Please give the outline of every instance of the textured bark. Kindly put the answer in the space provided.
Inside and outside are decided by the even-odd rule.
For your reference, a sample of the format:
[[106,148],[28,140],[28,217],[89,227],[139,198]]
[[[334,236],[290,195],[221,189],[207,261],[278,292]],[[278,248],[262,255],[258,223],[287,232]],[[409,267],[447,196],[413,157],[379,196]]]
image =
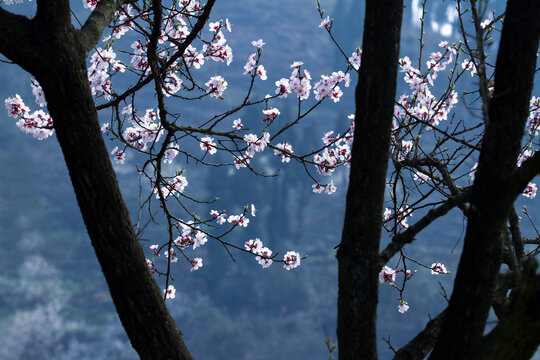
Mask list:
[[521,283],[513,296],[513,300],[510,305],[508,310],[497,326],[487,335],[481,341],[473,354],[469,359],[480,360],[526,360],[531,358],[534,354],[540,342],[540,275],[536,275],[535,272],[538,265],[534,257],[530,257],[524,265]]
[[520,148],[521,141],[527,116],[534,75],[540,27],[537,15],[540,11],[540,2],[536,0],[519,1],[511,0],[507,3],[506,15],[496,64],[494,94],[489,107],[489,117],[491,122],[487,125],[480,155],[478,169],[471,196],[471,206],[463,250],[448,310],[438,341],[430,357],[434,360],[449,359],[465,359],[481,338],[488,315],[499,269],[502,260],[503,246],[501,233],[516,194],[512,190],[512,175]]
[[[134,348],[142,359],[192,359],[180,333],[166,307],[162,292],[157,285],[147,267],[143,251],[133,229],[129,213],[123,200],[101,132],[96,109],[91,95],[86,72],[86,44],[81,43],[78,31],[68,24],[49,26],[47,16],[58,10],[42,11],[43,17],[32,20],[13,15],[0,8],[0,20],[7,20],[0,27],[0,40],[7,40],[0,45],[0,51],[31,73],[42,85],[59,142],[61,146],[86,227],[109,287],[117,312]],[[20,34],[15,45],[9,38],[10,33]],[[38,6],[46,6],[46,2],[41,0]]]
[[427,323],[425,329],[419,333],[407,344],[398,350],[393,359],[394,360],[423,360],[431,350],[435,344],[436,341],[439,334],[446,311],[446,309]]
[[364,27],[362,65],[359,72],[359,79],[356,91],[356,118],[350,177],[347,195],[345,219],[341,243],[337,253],[339,275],[338,314],[338,329],[339,357],[344,360],[353,359],[371,360],[377,358],[376,337],[376,312],[378,300],[379,247],[382,223],[382,212],[395,91],[403,4],[400,0],[384,1],[372,0],[366,2],[366,13]]

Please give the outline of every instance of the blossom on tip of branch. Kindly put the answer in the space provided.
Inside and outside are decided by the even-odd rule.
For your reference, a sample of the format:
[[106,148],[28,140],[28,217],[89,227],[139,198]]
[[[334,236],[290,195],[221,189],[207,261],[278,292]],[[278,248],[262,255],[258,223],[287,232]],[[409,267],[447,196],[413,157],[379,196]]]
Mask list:
[[433,263],[431,266],[431,274],[434,275],[443,274],[447,274],[448,272],[444,264],[440,263]]
[[251,42],[253,46],[257,48],[258,49],[262,49],[262,47],[267,43],[264,43],[262,39],[258,39],[260,40],[254,41]]
[[290,270],[299,266],[301,261],[300,255],[298,252],[290,251],[284,255],[284,267],[286,270]]
[[400,300],[400,303],[398,307],[398,311],[403,314],[404,313],[409,309],[408,303],[402,300]]

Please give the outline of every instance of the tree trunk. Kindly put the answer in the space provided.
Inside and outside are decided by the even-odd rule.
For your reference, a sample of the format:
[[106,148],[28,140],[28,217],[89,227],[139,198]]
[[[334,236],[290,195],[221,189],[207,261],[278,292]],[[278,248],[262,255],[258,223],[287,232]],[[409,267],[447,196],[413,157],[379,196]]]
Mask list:
[[382,211],[395,92],[403,2],[399,0],[385,1],[372,0],[367,2],[364,27],[362,65],[359,72],[359,79],[356,91],[356,100],[355,129],[349,185],[346,201],[345,219],[341,242],[337,254],[339,275],[338,312],[338,326],[337,330],[340,360],[359,359],[366,360],[377,359],[376,332],[376,312],[378,300],[379,246],[382,223]]
[[528,111],[535,69],[540,31],[538,16],[540,12],[540,2],[536,0],[521,1],[511,0],[507,4],[507,8],[496,65],[494,94],[489,105],[489,123],[486,128],[479,160],[478,169],[471,195],[471,207],[463,250],[449,306],[438,341],[430,357],[434,360],[449,359],[460,360],[466,358],[481,338],[490,308],[492,296],[502,259],[503,245],[501,233],[515,197],[512,191],[512,174],[515,168]]
[[[61,146],[86,227],[109,287],[110,292],[121,321],[133,346],[142,359],[192,359],[180,333],[166,307],[162,293],[148,269],[143,251],[133,229],[129,213],[123,200],[111,162],[100,129],[97,112],[91,95],[86,72],[86,52],[80,40],[79,33],[67,20],[61,24],[59,16],[50,22],[38,18],[31,20],[18,16],[12,16],[0,8],[0,20],[10,21],[12,28],[7,30],[0,25],[0,40],[6,39],[0,50],[35,76],[43,88],[58,140]],[[10,31],[18,35],[17,46],[10,46]]]

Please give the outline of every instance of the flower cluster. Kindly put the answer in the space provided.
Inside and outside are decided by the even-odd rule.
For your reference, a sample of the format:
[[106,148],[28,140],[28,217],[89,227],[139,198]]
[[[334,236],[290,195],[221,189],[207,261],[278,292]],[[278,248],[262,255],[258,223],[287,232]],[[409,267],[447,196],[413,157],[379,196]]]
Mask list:
[[207,93],[212,97],[218,98],[222,98],[221,97],[223,93],[227,88],[228,83],[222,77],[218,75],[218,76],[211,77],[209,81],[205,83],[205,85],[208,89],[207,88]]
[[324,98],[328,98],[334,101],[334,102],[338,102],[343,94],[343,92],[338,85],[340,82],[344,82],[345,87],[349,87],[350,81],[350,74],[340,71],[338,72],[333,72],[331,76],[322,75],[320,80],[314,84],[314,93],[316,100],[320,100]]
[[[49,114],[41,110],[31,112],[30,108],[25,105],[21,97],[17,93],[15,96],[5,99],[5,105],[9,116],[18,119],[16,126],[23,132],[31,135],[38,140],[42,140],[52,135],[54,132],[52,119]],[[39,105],[42,100],[36,94],[36,101]],[[43,92],[41,90],[34,92],[39,94]],[[38,89],[39,84],[33,85]]]
[[409,226],[407,220],[408,222],[408,217],[412,217],[414,215],[412,214],[413,210],[407,204],[404,208],[402,207],[401,206],[397,212],[397,216],[394,216],[391,209],[385,208],[383,215],[383,219],[385,222],[395,218],[397,222],[402,230],[406,230]]
[[[171,195],[175,196],[174,195],[178,193],[183,193],[184,189],[188,184],[186,177],[180,174],[174,177],[170,180],[166,182],[165,186],[161,186],[161,192],[164,198],[166,198]],[[156,194],[156,198],[159,199],[160,197],[159,191],[157,187],[153,189]]]
[[123,109],[122,114],[127,115],[130,122],[131,122],[132,126],[126,128],[122,135],[123,139],[132,147],[139,150],[144,151],[147,149],[147,145],[158,141],[163,133],[163,128],[159,120],[157,113],[152,109],[147,109],[144,116],[142,118],[138,117],[130,106],[127,106]]
[[[293,152],[293,148],[292,145],[291,145],[286,142],[282,143],[278,143],[275,147],[278,148],[274,150],[274,155],[281,158],[281,162],[284,163],[289,163],[291,158],[290,154],[294,153]],[[281,151],[277,149],[279,149],[283,150]]]

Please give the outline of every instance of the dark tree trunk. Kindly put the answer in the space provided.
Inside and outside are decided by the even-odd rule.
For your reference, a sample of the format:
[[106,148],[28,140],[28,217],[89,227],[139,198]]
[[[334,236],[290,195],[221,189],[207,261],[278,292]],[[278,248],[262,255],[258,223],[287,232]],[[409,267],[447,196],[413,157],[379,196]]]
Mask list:
[[493,293],[502,258],[503,246],[501,233],[516,195],[512,192],[512,174],[515,168],[528,111],[535,69],[540,31],[538,16],[540,12],[540,2],[536,0],[519,1],[511,0],[507,4],[507,8],[496,65],[494,94],[489,107],[489,124],[487,125],[480,155],[478,169],[471,196],[471,207],[463,250],[449,306],[438,341],[430,357],[434,360],[448,359],[459,360],[466,358],[480,339],[487,319]]
[[367,2],[364,27],[362,65],[359,72],[359,79],[356,91],[356,117],[349,185],[346,201],[346,209],[342,240],[337,253],[339,275],[338,314],[338,326],[337,330],[340,359],[370,360],[377,359],[376,334],[376,312],[378,300],[379,246],[382,223],[382,212],[395,93],[403,3],[399,0],[386,1],[372,0]]
[[[43,88],[58,140],[61,146],[86,227],[109,287],[117,312],[134,348],[142,359],[192,359],[180,333],[166,307],[162,293],[147,267],[143,251],[133,229],[129,213],[124,203],[100,129],[97,112],[91,95],[86,72],[86,51],[80,40],[79,32],[70,25],[68,12],[62,24],[56,13],[62,11],[62,6],[50,11],[51,18],[42,10],[43,17],[32,20],[17,16],[12,16],[0,8],[0,21],[10,22],[11,29],[0,26],[0,49],[6,55],[35,76]],[[20,35],[11,39],[10,32]],[[14,39],[16,44],[9,43]]]

